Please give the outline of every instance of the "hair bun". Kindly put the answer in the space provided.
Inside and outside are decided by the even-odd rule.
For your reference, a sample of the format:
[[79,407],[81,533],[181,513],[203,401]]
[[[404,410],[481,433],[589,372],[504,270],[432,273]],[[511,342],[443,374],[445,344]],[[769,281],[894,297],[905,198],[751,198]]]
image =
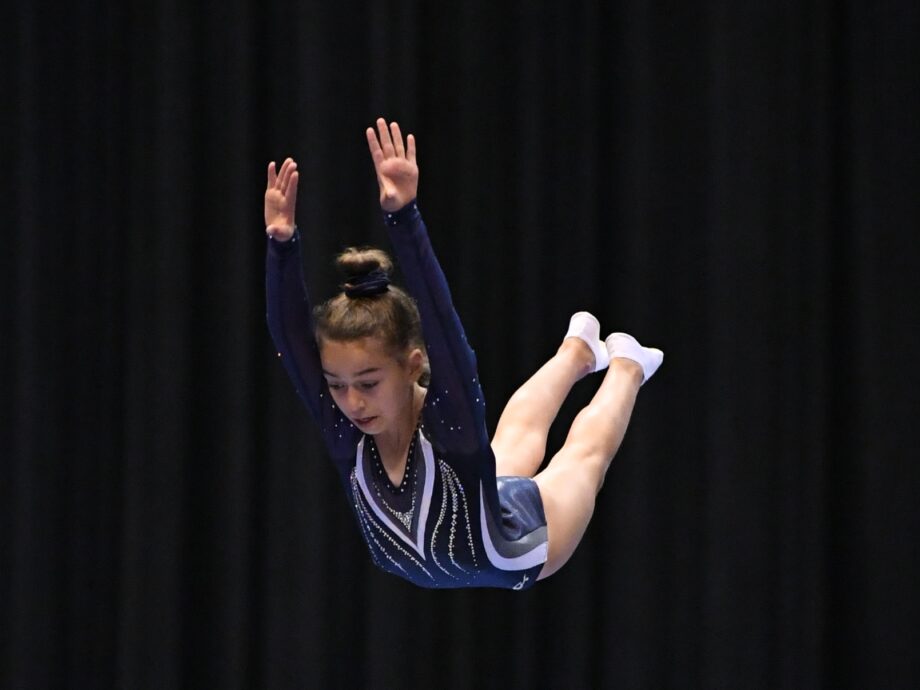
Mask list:
[[349,278],[343,287],[344,293],[349,297],[362,297],[380,294],[388,290],[390,282],[389,278],[386,273],[379,269],[375,269],[369,273]]
[[345,277],[343,289],[347,297],[360,297],[376,295],[387,291],[390,283],[390,275],[393,265],[389,256],[382,250],[368,247],[360,248],[351,247],[345,250],[337,257],[336,264]]

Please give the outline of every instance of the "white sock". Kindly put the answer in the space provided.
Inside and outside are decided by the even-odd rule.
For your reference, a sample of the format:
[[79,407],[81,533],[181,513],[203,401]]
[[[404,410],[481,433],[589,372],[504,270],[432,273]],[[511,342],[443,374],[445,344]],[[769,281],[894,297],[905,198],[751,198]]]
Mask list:
[[605,340],[606,348],[610,359],[619,357],[629,359],[637,363],[642,367],[644,375],[643,383],[653,375],[663,361],[663,352],[655,348],[642,347],[631,335],[623,333],[612,333]]
[[591,314],[587,312],[578,312],[571,317],[568,331],[564,338],[573,337],[580,338],[587,344],[594,354],[595,362],[594,372],[600,371],[607,368],[609,364],[608,351],[600,337],[600,325],[597,319]]

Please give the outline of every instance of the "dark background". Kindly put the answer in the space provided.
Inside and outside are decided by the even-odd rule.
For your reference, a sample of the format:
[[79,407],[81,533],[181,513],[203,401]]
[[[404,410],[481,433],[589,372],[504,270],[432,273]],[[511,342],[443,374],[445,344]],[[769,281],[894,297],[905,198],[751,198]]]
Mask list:
[[[920,684],[918,400],[918,83],[920,11],[914,2],[493,2],[187,2],[19,4],[3,11],[3,146],[0,380],[0,688],[588,687],[647,688],[910,688]],[[666,352],[665,364],[640,396],[628,436],[608,475],[588,536],[566,569],[527,592],[420,590],[373,569],[317,435],[274,355],[264,319],[262,199],[266,163],[293,154],[301,169],[298,223],[305,232],[311,289],[324,298],[334,289],[331,254],[348,243],[386,243],[363,129],[382,114],[418,136],[422,209],[479,362],[493,426],[509,394],[555,350],[573,311],[590,308],[608,330],[625,330]],[[577,386],[552,432],[552,448],[598,382],[590,378]]]

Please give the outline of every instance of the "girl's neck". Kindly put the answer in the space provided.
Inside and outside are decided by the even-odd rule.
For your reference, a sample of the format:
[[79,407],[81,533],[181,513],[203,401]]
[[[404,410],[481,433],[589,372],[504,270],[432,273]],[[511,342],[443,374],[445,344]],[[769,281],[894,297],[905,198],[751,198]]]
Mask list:
[[398,457],[404,454],[407,450],[418,424],[420,414],[427,390],[416,384],[412,393],[412,398],[406,409],[406,413],[400,421],[396,428],[382,432],[374,437],[375,444],[383,456],[390,457]]

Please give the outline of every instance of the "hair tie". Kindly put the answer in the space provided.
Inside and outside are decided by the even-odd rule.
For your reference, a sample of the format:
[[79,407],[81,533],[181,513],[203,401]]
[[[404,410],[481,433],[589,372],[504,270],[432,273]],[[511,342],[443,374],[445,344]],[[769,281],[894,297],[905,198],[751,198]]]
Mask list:
[[378,268],[366,274],[352,277],[347,280],[344,286],[344,292],[349,298],[370,296],[380,294],[387,291],[390,283],[389,277],[384,270]]

